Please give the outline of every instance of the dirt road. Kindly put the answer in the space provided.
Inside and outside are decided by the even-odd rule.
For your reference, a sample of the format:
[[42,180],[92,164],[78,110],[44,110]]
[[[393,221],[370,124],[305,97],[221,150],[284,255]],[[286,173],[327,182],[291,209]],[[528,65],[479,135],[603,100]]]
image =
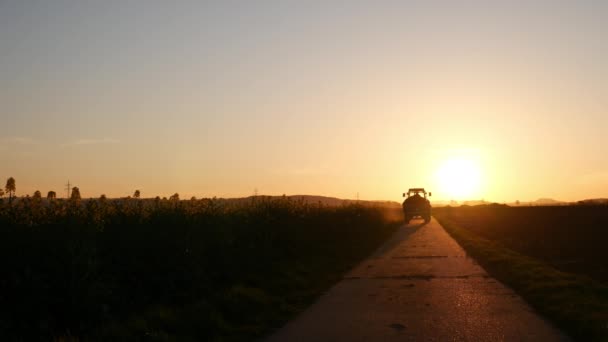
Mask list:
[[561,341],[568,340],[565,336],[537,314],[519,297],[511,290],[487,275],[444,230],[435,219],[425,225],[420,220],[402,228],[373,255],[356,267],[306,311],[270,337],[268,341],[460,341]]

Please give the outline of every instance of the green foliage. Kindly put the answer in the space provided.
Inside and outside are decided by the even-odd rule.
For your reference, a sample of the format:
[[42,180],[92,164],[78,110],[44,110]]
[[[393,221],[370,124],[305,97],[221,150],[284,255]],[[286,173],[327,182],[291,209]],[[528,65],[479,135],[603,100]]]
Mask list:
[[259,197],[246,204],[214,199],[180,201],[175,198],[169,201],[158,198],[151,200],[100,200],[65,201],[60,199],[35,204],[31,199],[22,199],[11,206],[0,204],[0,337],[10,340],[33,340],[75,337],[85,340],[248,340],[264,336],[301,310],[357,262],[370,253],[394,231],[395,225],[388,220],[387,209],[359,206],[327,207],[282,199],[270,200]]

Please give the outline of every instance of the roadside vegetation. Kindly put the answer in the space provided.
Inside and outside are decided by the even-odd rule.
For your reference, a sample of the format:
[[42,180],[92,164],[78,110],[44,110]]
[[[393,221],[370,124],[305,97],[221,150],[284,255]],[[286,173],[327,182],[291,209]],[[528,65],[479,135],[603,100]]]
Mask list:
[[368,255],[393,233],[401,220],[399,208],[357,205],[333,207],[282,198],[270,199],[259,197],[237,203],[215,199],[180,200],[177,194],[168,199],[107,199],[83,200],[74,191],[70,200],[60,200],[52,193],[44,200],[39,193],[34,197],[0,200],[0,340],[54,340],[239,341],[263,337],[282,325],[338,280],[342,274]]
[[608,262],[608,232],[608,206],[578,206],[513,208],[505,206],[490,205],[488,206],[435,208],[434,215],[443,226],[463,247],[473,257],[494,277],[511,287],[540,312],[553,321],[568,334],[578,340],[608,341],[608,288],[606,273]]

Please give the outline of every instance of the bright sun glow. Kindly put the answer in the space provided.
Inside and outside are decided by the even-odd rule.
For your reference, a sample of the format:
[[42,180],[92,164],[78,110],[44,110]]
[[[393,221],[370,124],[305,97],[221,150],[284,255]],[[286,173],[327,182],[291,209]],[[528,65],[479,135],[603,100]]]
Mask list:
[[460,158],[453,158],[445,161],[439,168],[437,172],[437,179],[440,191],[451,199],[457,200],[470,199],[474,196],[479,195],[481,174],[479,164],[475,160]]

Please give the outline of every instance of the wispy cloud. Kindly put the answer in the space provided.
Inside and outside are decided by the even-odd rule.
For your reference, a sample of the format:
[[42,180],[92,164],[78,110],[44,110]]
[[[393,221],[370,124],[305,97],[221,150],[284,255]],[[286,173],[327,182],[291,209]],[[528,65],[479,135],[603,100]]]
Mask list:
[[33,139],[29,137],[6,137],[1,139],[0,141],[6,144],[31,145],[38,144],[38,141]]
[[63,146],[79,146],[85,145],[106,144],[113,144],[120,143],[119,139],[109,138],[105,137],[107,138],[93,139],[89,138],[76,140],[63,144]]

